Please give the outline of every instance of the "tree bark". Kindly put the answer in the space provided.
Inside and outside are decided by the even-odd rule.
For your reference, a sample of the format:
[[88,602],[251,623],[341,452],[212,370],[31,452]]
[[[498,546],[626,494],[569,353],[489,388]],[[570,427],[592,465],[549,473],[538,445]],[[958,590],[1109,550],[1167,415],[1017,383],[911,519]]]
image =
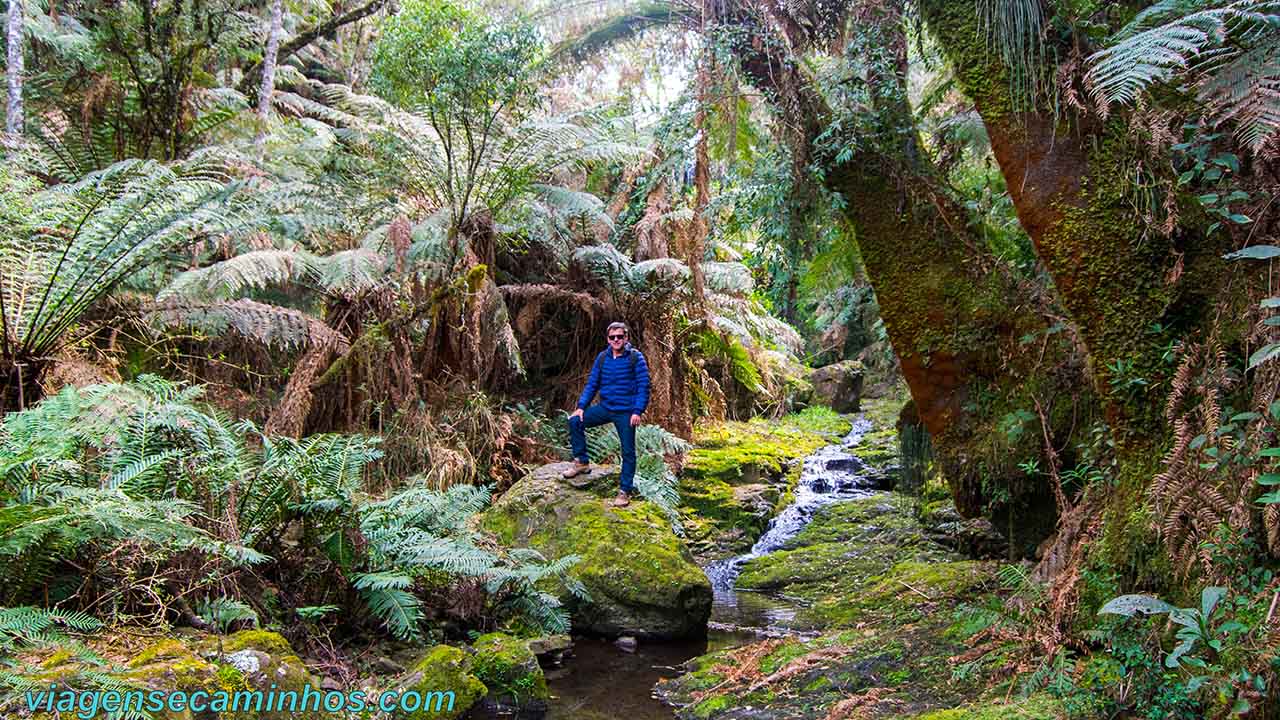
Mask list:
[[706,239],[709,234],[709,225],[706,214],[709,203],[709,193],[710,175],[708,149],[709,124],[707,111],[710,100],[710,87],[712,83],[712,48],[704,48],[696,76],[697,98],[698,105],[694,120],[694,126],[698,134],[695,147],[694,182],[695,194],[693,206],[694,217],[687,234],[685,260],[690,270],[691,282],[694,304],[693,310],[698,319],[704,318],[706,313],[705,279],[702,265]]
[[6,133],[5,141],[7,145],[16,144],[23,133],[23,76],[24,72],[23,33],[23,0],[9,0],[7,23],[7,54],[6,75],[8,95],[7,102]]
[[1120,443],[1146,446],[1153,430],[1161,429],[1164,386],[1173,369],[1164,358],[1166,345],[1205,317],[1204,310],[1226,268],[1220,255],[1229,249],[1204,240],[1198,232],[1177,228],[1167,236],[1134,209],[1134,193],[1127,185],[1143,155],[1134,144],[1129,114],[1121,111],[1105,122],[1096,116],[1038,106],[1024,109],[1012,95],[1009,72],[996,50],[987,48],[977,11],[978,0],[925,0],[920,4],[927,23],[953,66],[961,89],[973,100],[982,119],[1020,221],[1052,279],[1067,312],[1078,327],[1090,357],[1095,389],[1106,405],[1108,422]]
[[[845,197],[847,216],[855,229],[870,281],[876,292],[885,325],[922,420],[936,444],[943,471],[960,511],[970,517],[989,510],[990,487],[1005,486],[1028,513],[1048,502],[1048,525],[1052,523],[1052,498],[1046,486],[1028,487],[1013,464],[983,467],[983,442],[993,431],[996,419],[976,413],[970,400],[977,393],[1015,399],[1031,390],[1025,381],[1029,363],[1018,339],[1049,326],[1038,312],[1026,312],[1029,302],[1007,276],[994,271],[997,264],[923,152],[906,96],[906,48],[900,1],[874,5],[859,22],[862,46],[846,51],[874,63],[866,81],[871,107],[851,110],[859,125],[838,158],[817,158],[825,167],[825,184]],[[770,96],[796,137],[798,159],[816,156],[814,141],[826,133],[834,115],[798,60],[784,56],[778,48],[803,49],[805,39],[739,5],[731,5],[723,20],[738,30],[733,48],[747,77]],[[1043,517],[1036,532],[1048,532]]]
[[257,110],[257,131],[255,139],[255,147],[260,161],[265,147],[268,119],[272,97],[274,92],[276,66],[282,29],[283,9],[283,0],[273,0],[270,24],[262,68],[262,77]]

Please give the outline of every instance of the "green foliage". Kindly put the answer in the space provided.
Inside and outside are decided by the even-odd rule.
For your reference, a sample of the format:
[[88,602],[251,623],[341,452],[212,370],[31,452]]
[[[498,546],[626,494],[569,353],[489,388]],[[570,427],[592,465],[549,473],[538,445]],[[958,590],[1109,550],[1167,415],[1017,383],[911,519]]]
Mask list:
[[1089,57],[1091,66],[1086,79],[1093,97],[1104,109],[1112,103],[1129,103],[1154,84],[1186,78],[1195,83],[1198,99],[1213,123],[1234,122],[1239,140],[1256,152],[1280,130],[1280,39],[1280,5],[1271,0],[1162,0],[1141,11],[1113,40],[1113,44]]
[[581,585],[567,575],[567,571],[578,559],[572,555],[550,562],[534,551],[516,549],[502,555],[476,545],[467,521],[489,503],[488,489],[458,484],[442,493],[413,486],[385,499],[360,507],[360,531],[368,543],[368,571],[355,575],[353,586],[361,591],[371,612],[398,638],[417,637],[423,603],[410,591],[414,584],[438,572],[460,579],[482,580],[499,616],[515,615],[546,632],[566,632],[569,628],[568,617],[556,597],[541,588],[545,581],[561,583],[572,595],[584,595]]
[[402,5],[399,12],[384,22],[380,39],[374,50],[372,86],[384,97],[405,107],[424,106],[428,111],[469,125],[503,112],[521,112],[533,99],[535,90],[528,75],[543,49],[535,28],[518,20],[499,22],[452,3],[413,0]]
[[[496,617],[517,615],[548,631],[567,631],[567,617],[553,597],[540,589],[544,580],[578,588],[564,573],[575,558],[553,560],[477,547],[467,521],[488,504],[489,490],[461,484],[442,494],[413,486],[380,500],[367,500],[362,481],[369,465],[382,456],[376,438],[347,435],[315,435],[300,439],[263,436],[246,422],[232,424],[196,405],[203,390],[145,375],[136,383],[67,389],[27,411],[6,416],[0,444],[0,562],[8,598],[27,598],[42,584],[94,581],[110,586],[112,574],[139,574],[144,567],[179,567],[184,553],[195,551],[233,566],[252,562],[287,573],[266,555],[279,549],[279,537],[297,527],[307,535],[312,564],[326,560],[344,571],[372,614],[395,636],[417,636],[424,603],[420,594],[442,578],[483,583]],[[258,608],[203,587],[223,581],[216,567],[210,576],[183,576],[180,582],[190,584],[198,615],[224,630],[236,623],[259,623]],[[66,560],[107,555],[131,548],[142,549],[108,566]],[[234,543],[224,539],[226,519],[240,534]],[[108,577],[81,576],[85,572],[108,573]]]
[[56,645],[67,641],[66,632],[90,633],[101,629],[102,623],[97,619],[82,612],[54,610],[26,606],[0,609],[0,649],[10,652],[23,647]]
[[196,614],[223,633],[228,632],[232,626],[238,623],[247,623],[253,627],[257,627],[259,623],[259,616],[251,607],[236,599],[223,596],[208,600],[201,601],[196,608]]
[[[213,154],[202,154],[183,163],[169,165],[148,161],[126,161],[92,174],[81,181],[21,197],[32,191],[33,183],[11,170],[5,170],[4,213],[18,220],[0,227],[0,306],[5,330],[2,342],[6,376],[13,373],[12,363],[29,363],[37,369],[28,381],[38,380],[38,369],[63,347],[93,331],[97,325],[79,322],[87,310],[136,272],[167,257],[169,253],[204,238],[211,237],[235,219],[234,207],[227,202],[237,186],[229,181],[222,161]],[[8,392],[16,396],[13,376],[5,380]]]

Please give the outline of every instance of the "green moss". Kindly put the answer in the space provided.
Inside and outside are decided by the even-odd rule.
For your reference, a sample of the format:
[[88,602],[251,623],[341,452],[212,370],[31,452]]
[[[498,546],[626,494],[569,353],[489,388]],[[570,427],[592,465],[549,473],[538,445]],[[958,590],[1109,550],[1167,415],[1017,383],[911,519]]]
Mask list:
[[227,653],[235,652],[245,649],[254,649],[273,656],[288,657],[297,655],[286,639],[278,633],[259,629],[251,629],[237,632],[223,639],[222,644],[223,651]]
[[472,671],[489,690],[490,694],[514,698],[519,704],[534,700],[548,700],[549,693],[543,673],[536,659],[524,640],[500,633],[490,633],[477,639],[473,646],[475,651],[472,661]]
[[931,712],[912,716],[917,720],[1008,720],[1015,718],[1022,720],[1059,720],[1066,717],[1066,712],[1058,701],[1046,695],[1036,695],[1029,698],[1010,703],[994,703],[975,705]]
[[926,562],[914,561],[904,561],[894,566],[880,583],[870,590],[870,602],[895,602],[912,605],[934,602],[946,597],[959,598],[990,581],[992,574],[991,563],[976,561]]
[[784,417],[778,422],[811,433],[817,433],[832,438],[842,437],[850,431],[851,425],[848,419],[826,406],[811,406],[799,412]]
[[572,488],[555,474],[541,469],[520,481],[480,517],[480,528],[497,535],[505,544],[535,548],[550,558],[577,554],[581,559],[567,573],[585,585],[591,600],[583,601],[561,591],[574,616],[575,626],[606,634],[636,632],[658,636],[683,636],[699,632],[711,602],[710,582],[694,561],[682,539],[673,533],[669,519],[652,503],[640,500],[624,508],[615,508],[599,497]]
[[785,643],[764,657],[759,660],[758,669],[762,674],[768,675],[778,671],[793,660],[807,654],[810,650],[809,643],[794,641]]
[[51,669],[56,668],[69,661],[74,657],[74,653],[66,649],[62,649],[54,652],[51,656],[41,663],[41,667],[45,669]]
[[[406,720],[424,720],[428,718],[450,720],[460,717],[489,692],[489,688],[473,673],[471,657],[461,649],[445,645],[438,645],[430,650],[411,670],[410,681],[401,691],[416,690],[426,699],[433,693],[441,693],[442,701],[438,703],[433,699],[429,708],[425,705],[416,712],[406,716]],[[453,693],[451,708],[448,701],[448,693]],[[436,710],[438,704],[442,709]]]
[[714,695],[700,702],[694,706],[691,712],[692,717],[701,720],[706,720],[714,716],[719,713],[732,708],[734,704],[732,697],[725,695]]
[[251,689],[251,686],[243,672],[236,667],[232,665],[224,663],[215,663],[215,677],[219,688],[228,692],[233,692]]
[[157,660],[163,659],[195,657],[191,649],[182,641],[171,638],[166,638],[155,643],[145,649],[127,663],[129,667],[139,667],[150,664]]

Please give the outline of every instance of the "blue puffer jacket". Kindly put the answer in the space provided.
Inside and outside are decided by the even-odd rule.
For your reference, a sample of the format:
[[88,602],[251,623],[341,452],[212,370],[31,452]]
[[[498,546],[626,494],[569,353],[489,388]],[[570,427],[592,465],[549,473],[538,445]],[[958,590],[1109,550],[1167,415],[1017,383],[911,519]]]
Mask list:
[[646,360],[641,352],[628,342],[622,355],[616,358],[608,347],[598,355],[577,406],[586,409],[598,392],[604,407],[612,412],[629,412],[642,415],[648,404],[650,387],[650,378]]

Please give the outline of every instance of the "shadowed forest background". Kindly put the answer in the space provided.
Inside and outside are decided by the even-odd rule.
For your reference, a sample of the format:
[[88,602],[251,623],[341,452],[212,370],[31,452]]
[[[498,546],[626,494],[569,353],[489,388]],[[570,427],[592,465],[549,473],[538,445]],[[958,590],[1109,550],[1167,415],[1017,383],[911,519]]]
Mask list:
[[[14,713],[30,688],[249,688],[266,681],[226,658],[248,650],[293,685],[455,688],[466,712],[568,717],[540,668],[564,634],[664,641],[707,635],[711,565],[746,552],[798,495],[803,459],[844,437],[892,505],[830,508],[771,561],[745,566],[737,587],[786,596],[817,635],[703,648],[662,696],[682,718],[1280,717],[1280,291],[1273,264],[1280,255],[1280,3],[1272,0],[570,0],[7,0],[5,130],[0,180],[0,700]],[[640,432],[637,507],[605,512],[586,486],[567,486],[543,466],[568,459],[565,422],[613,320],[626,321],[652,372],[652,396]],[[860,629],[906,648],[855,673]],[[607,427],[590,436],[593,460],[617,457],[618,437]],[[870,530],[892,554],[848,570]],[[867,585],[805,575],[824,565]],[[911,655],[937,659],[936,678],[910,664]]]

